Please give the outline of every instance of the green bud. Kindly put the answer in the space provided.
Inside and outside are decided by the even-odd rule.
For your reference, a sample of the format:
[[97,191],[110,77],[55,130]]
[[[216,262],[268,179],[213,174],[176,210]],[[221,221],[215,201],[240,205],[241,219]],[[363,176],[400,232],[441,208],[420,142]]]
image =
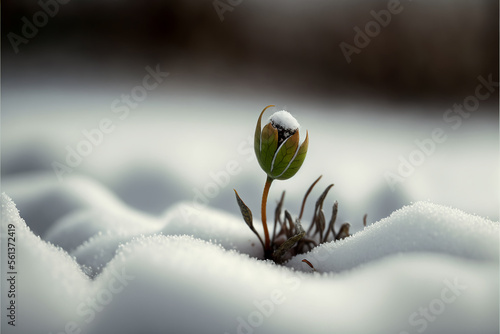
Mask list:
[[275,106],[271,105],[265,108],[261,113],[258,120],[255,132],[254,147],[257,159],[261,167],[271,179],[285,180],[290,178],[295,175],[302,165],[307,153],[308,145],[308,132],[306,132],[306,138],[299,148],[299,124],[292,115],[285,111],[278,111],[269,118],[270,122],[261,129],[261,122],[262,116],[266,109]]

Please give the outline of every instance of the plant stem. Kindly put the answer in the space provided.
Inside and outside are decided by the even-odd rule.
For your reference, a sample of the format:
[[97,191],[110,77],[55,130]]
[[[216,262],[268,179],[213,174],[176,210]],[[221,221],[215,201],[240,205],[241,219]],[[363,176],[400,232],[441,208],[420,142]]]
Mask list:
[[267,224],[267,217],[266,213],[267,205],[267,200],[270,187],[272,183],[273,179],[268,176],[265,185],[262,198],[261,211],[261,217],[264,230],[265,238],[265,245],[264,249],[265,257],[268,258],[272,255],[271,245],[270,244],[270,239]]

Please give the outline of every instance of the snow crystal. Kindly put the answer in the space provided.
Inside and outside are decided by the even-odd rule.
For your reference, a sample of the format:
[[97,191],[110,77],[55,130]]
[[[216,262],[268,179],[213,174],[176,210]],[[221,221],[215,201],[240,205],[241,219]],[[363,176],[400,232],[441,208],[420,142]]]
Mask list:
[[467,259],[483,261],[487,260],[498,263],[499,257],[498,251],[500,227],[498,223],[451,208],[426,202],[419,202],[396,211],[388,217],[341,241],[322,244],[306,254],[299,255],[289,261],[286,265],[299,270],[311,271],[301,260],[305,258],[309,260],[319,272],[343,271],[396,253],[430,252],[446,254]]
[[283,110],[275,112],[273,115],[272,114],[269,118],[269,119],[275,127],[276,126],[282,127],[283,129],[290,130],[297,130],[300,126],[296,119],[288,112],[284,110]]
[[[6,254],[2,251],[2,272],[13,271],[17,273],[15,282],[16,290],[15,297],[10,299],[15,301],[18,318],[16,322],[15,331],[6,331],[6,333],[41,333],[60,332],[69,320],[75,317],[75,311],[86,295],[90,287],[90,281],[77,264],[65,251],[50,244],[35,236],[20,216],[14,203],[6,194],[2,193],[1,233],[2,237],[1,243],[7,250],[7,229],[10,224],[15,226],[8,229],[15,232],[14,240],[8,240],[15,243],[15,257],[14,267],[7,267]],[[9,327],[2,321],[2,332]],[[2,305],[4,300],[6,296],[2,294]]]
[[[241,216],[235,216],[220,210],[207,207],[196,209],[186,201],[174,205],[153,225],[145,215],[142,219],[138,216],[134,217],[134,225],[122,223],[127,219],[120,215],[107,213],[107,219],[103,220],[96,212],[89,211],[85,214],[78,214],[57,222],[47,235],[48,240],[60,245],[74,256],[78,263],[90,268],[92,277],[100,272],[114,256],[119,246],[141,235],[150,236],[155,234],[174,235],[194,235],[199,239],[218,244],[228,250],[233,250],[259,258],[263,256],[262,247],[251,230],[247,228]],[[262,234],[260,222],[255,228]],[[107,233],[95,233],[96,229],[99,229]],[[108,225],[111,221],[114,225]],[[93,221],[88,220],[93,217]]]
[[[238,217],[208,208],[198,215],[177,206],[165,213],[162,235],[121,235],[109,228],[106,233],[96,235],[76,250],[79,258],[96,254],[101,273],[90,281],[68,254],[34,235],[20,217],[14,203],[5,194],[2,199],[2,235],[5,239],[5,224],[16,223],[19,258],[19,312],[24,315],[18,325],[23,333],[62,332],[69,322],[85,333],[157,333],[172,332],[195,333],[228,333],[257,331],[261,333],[387,333],[414,332],[421,328],[408,322],[408,317],[440,297],[451,284],[456,290],[453,305],[443,304],[447,310],[428,325],[436,333],[498,333],[498,255],[492,252],[498,248],[498,223],[431,203],[419,203],[402,209],[349,238],[334,244],[320,245],[317,255],[312,252],[305,255],[320,272],[345,270],[336,274],[312,275],[285,267],[281,267],[197,238],[199,236],[225,242],[232,238],[236,248],[247,248],[252,235],[248,233],[238,235],[236,226],[241,225],[241,231],[247,230]],[[89,217],[75,217],[53,232],[54,237],[68,233]],[[299,264],[304,255],[293,258],[290,264]],[[192,218],[187,221],[181,218],[183,212]],[[137,216],[137,226],[144,222]],[[325,248],[335,246],[333,252]],[[364,321],[357,321],[362,313]]]

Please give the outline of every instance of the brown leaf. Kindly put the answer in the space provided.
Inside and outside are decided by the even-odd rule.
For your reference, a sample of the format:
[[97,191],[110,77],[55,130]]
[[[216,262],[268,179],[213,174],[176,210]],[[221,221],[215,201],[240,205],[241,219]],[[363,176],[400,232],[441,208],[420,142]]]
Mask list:
[[251,210],[247,207],[245,203],[243,202],[235,189],[233,189],[235,193],[238,205],[239,205],[242,216],[246,223],[252,231],[256,234],[260,241],[263,247],[264,247],[264,243],[257,231],[255,229],[253,225],[253,219]]
[[350,224],[348,223],[344,223],[341,227],[336,237],[336,240],[341,240],[345,238],[350,236],[349,230],[350,228]]
[[302,220],[302,216],[303,214],[306,201],[310,193],[316,184],[322,177],[322,175],[320,175],[313,183],[308,189],[303,199],[303,200],[300,212],[299,219],[300,220]]
[[286,252],[288,251],[298,242],[304,237],[306,233],[299,222],[295,224],[295,228],[298,232],[298,233],[287,240],[282,244],[280,246],[273,254],[274,261],[278,263],[281,263],[281,259]]

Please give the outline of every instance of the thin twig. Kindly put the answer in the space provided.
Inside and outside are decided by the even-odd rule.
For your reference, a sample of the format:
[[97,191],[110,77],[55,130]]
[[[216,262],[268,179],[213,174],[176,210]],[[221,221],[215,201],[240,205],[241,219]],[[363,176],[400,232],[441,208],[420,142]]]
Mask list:
[[284,200],[285,195],[285,191],[283,191],[280,199],[275,210],[275,218],[274,222],[273,233],[271,241],[271,244],[274,244],[276,237],[276,231],[278,223],[279,223],[281,227],[281,212]]
[[[318,222],[318,216],[322,210],[323,204],[324,201],[329,191],[334,185],[335,184],[330,184],[324,191],[320,196],[316,202],[315,207],[314,214],[312,220],[312,222],[307,232],[308,235],[311,230],[313,225],[317,226],[316,227],[316,230],[313,235],[313,236],[319,233],[322,234],[322,232],[320,232],[320,226],[317,225],[321,223],[322,222]],[[323,221],[324,219],[324,213],[323,215]]]
[[313,183],[309,188],[306,193],[303,200],[299,217],[300,222],[302,220],[302,216],[303,214],[306,201],[310,193],[319,180],[323,177],[322,176],[321,174]]
[[337,217],[338,207],[338,203],[336,200],[333,205],[332,212],[332,214],[327,231],[323,241],[321,242],[326,242],[330,233],[331,232],[332,232],[333,238],[334,241],[336,237],[335,229],[334,231],[334,225]]
[[316,270],[312,264],[306,259],[304,259],[301,261],[305,263],[315,272],[316,272]]
[[350,236],[349,229],[350,229],[350,225],[349,223],[346,223],[342,224],[338,233],[337,232],[336,240],[341,240],[349,236]]
[[290,232],[286,234],[287,239],[291,237],[296,233],[291,215],[286,209],[285,212],[285,219],[286,217],[285,226],[287,221],[290,227],[288,230]]

